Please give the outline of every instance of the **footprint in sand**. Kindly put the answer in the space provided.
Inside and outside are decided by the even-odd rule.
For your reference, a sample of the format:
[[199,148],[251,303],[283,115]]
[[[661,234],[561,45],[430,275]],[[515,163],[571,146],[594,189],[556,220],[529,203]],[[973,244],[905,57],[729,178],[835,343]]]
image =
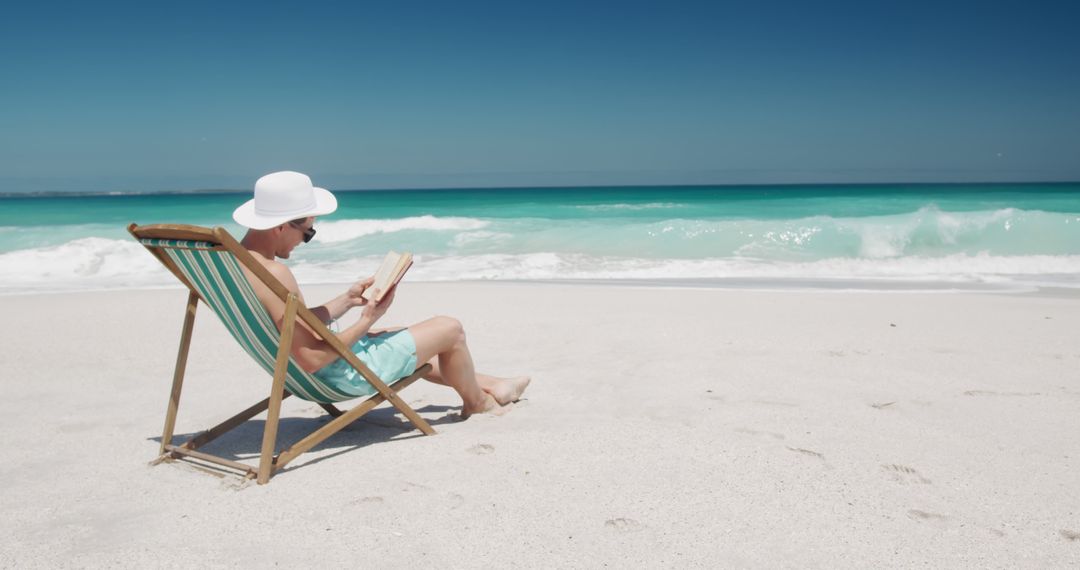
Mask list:
[[774,439],[781,440],[785,439],[785,435],[780,433],[767,431],[762,431],[739,427],[734,429],[735,432],[758,436],[766,436],[770,437]]
[[222,489],[234,491],[240,491],[250,486],[254,483],[254,479],[243,478],[237,479],[227,477],[222,479],[220,485]]
[[994,396],[1017,397],[1024,397],[1039,396],[1042,394],[1035,392],[999,392],[984,390],[970,390],[964,392],[964,395],[971,396]]
[[[832,357],[846,357],[848,353],[843,350],[837,350],[832,350],[821,351],[822,353]],[[852,354],[859,356],[866,356],[871,354],[870,350],[862,349],[856,349],[851,351]]]
[[477,444],[467,449],[467,452],[477,455],[484,455],[494,453],[495,449],[492,445],[486,444]]
[[870,406],[876,409],[884,409],[895,404],[895,401],[891,401],[888,402],[871,403]]
[[930,480],[922,476],[917,470],[903,465],[895,464],[881,465],[883,470],[889,474],[892,480],[905,484],[915,483],[918,484],[931,484]]
[[825,456],[818,452],[811,450],[803,448],[797,448],[786,446],[788,450],[810,456],[815,457],[823,461],[825,460]]
[[949,517],[945,515],[914,509],[907,512],[909,517],[915,520],[943,523],[948,521]]
[[813,457],[821,461],[823,467],[828,470],[832,470],[833,468],[828,462],[823,454],[809,449],[784,446],[789,450],[806,456]]
[[799,404],[779,401],[759,399],[757,400],[753,400],[754,403],[770,406],[787,407],[792,408],[799,407]]
[[1073,542],[1080,541],[1080,532],[1072,531],[1073,530],[1062,529],[1060,532],[1061,536],[1066,539]]
[[627,518],[615,518],[605,521],[605,527],[612,529],[618,532],[635,532],[642,529],[643,525],[635,520]]

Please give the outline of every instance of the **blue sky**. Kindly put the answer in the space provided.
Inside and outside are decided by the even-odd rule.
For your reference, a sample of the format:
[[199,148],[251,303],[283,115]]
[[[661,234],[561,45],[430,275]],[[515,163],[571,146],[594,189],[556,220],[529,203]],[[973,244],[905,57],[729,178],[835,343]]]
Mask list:
[[362,188],[521,185],[711,183],[1080,180],[1080,36],[1075,29],[1080,10],[1064,2],[965,3],[775,2],[460,2],[152,3],[35,3],[9,7],[0,25],[0,191],[242,189],[263,172],[300,169],[330,188]]

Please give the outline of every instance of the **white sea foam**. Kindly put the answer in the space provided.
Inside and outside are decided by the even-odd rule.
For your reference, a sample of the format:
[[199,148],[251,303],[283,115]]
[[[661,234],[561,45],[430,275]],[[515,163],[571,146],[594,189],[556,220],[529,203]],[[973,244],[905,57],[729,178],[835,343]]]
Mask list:
[[0,255],[0,291],[69,290],[108,288],[131,286],[155,286],[167,284],[176,280],[143,247],[133,240],[119,240],[92,237],[77,239],[58,246],[11,251]]
[[[317,242],[301,249],[290,263],[302,283],[350,281],[373,272],[387,247],[396,247],[396,241],[418,253],[410,279],[437,281],[483,279],[864,279],[918,281],[1047,283],[1080,287],[1080,226],[1077,215],[1008,208],[975,212],[944,212],[930,206],[908,214],[862,218],[813,217],[797,219],[651,219],[639,223],[595,224],[581,220],[500,219],[496,222],[477,218],[421,216],[387,220],[348,220],[320,223]],[[172,285],[175,281],[136,241],[112,238],[120,232],[108,226],[60,227],[5,231],[7,252],[0,254],[0,291],[65,290]],[[358,237],[405,231],[421,232],[405,236],[346,243]],[[72,238],[83,232],[98,236]]]
[[[1014,283],[1080,287],[1080,255],[1060,256],[1000,256],[959,254],[936,258],[909,257],[886,259],[833,258],[807,262],[785,262],[740,258],[687,259],[662,259],[599,257],[577,254],[545,252],[529,254],[492,254],[465,256],[418,256],[409,276],[412,280],[427,281],[485,280],[616,279],[757,279],[862,280],[916,282],[987,283]],[[314,282],[344,282],[370,273],[378,263],[378,258],[371,257],[344,264],[307,264],[297,268],[298,279]]]
[[318,232],[313,241],[328,243],[342,242],[370,235],[410,230],[431,231],[463,231],[480,229],[488,226],[489,222],[480,219],[460,217],[438,217],[426,215],[421,216],[393,219],[356,219],[320,222],[317,227]]
[[[806,262],[787,262],[748,258],[672,259],[594,256],[572,253],[543,252],[526,254],[420,255],[408,278],[419,281],[590,279],[714,279],[737,278],[764,279],[840,279],[921,282],[934,281],[958,283],[1015,283],[1080,287],[1080,255],[993,256],[984,253],[974,255],[958,254],[940,257],[856,258],[832,258]],[[135,241],[84,238],[59,246],[0,254],[0,292],[53,291],[176,285],[174,279]],[[305,283],[348,282],[374,272],[381,256],[365,256],[347,260],[292,263],[299,282]]]

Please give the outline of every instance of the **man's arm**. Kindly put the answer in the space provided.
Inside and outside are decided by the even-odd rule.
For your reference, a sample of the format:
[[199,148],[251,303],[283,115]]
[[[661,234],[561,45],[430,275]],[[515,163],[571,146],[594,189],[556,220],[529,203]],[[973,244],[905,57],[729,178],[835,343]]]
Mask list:
[[[366,305],[364,313],[356,323],[335,335],[346,347],[351,346],[368,333],[373,324],[383,315],[393,299],[393,290],[377,304],[368,303],[359,296],[370,283],[369,279],[357,283],[345,293],[316,309],[322,309],[325,314],[333,315],[335,310],[340,310],[339,316],[354,306]],[[309,372],[315,372],[340,357],[321,337],[302,320],[298,320],[295,326],[291,352],[300,367]],[[293,274],[284,264],[276,263],[267,266],[271,273],[291,292],[295,293],[303,305],[303,297]],[[270,312],[278,328],[282,328],[284,316],[284,305],[274,296],[278,310]],[[316,312],[317,317],[322,318],[320,314]]]
[[366,300],[361,296],[364,290],[373,283],[373,277],[369,277],[354,284],[350,289],[320,306],[316,307],[310,309],[321,321],[328,324],[334,320],[338,319],[352,308],[366,304]]

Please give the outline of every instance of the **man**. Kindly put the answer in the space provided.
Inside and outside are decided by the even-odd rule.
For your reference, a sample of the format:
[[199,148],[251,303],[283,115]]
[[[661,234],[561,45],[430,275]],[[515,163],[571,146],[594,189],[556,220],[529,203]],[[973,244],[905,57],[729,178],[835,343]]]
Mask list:
[[[455,318],[440,316],[401,329],[376,331],[372,328],[394,301],[395,289],[391,288],[378,303],[365,300],[361,295],[373,282],[373,276],[354,284],[342,294],[311,310],[326,323],[337,319],[353,308],[362,307],[360,320],[335,335],[385,382],[390,383],[413,372],[419,362],[430,362],[434,369],[425,379],[453,388],[463,400],[461,417],[466,418],[476,413],[504,414],[530,383],[530,377],[500,378],[475,372],[462,325]],[[316,233],[314,225],[317,216],[331,213],[337,209],[337,199],[327,190],[313,186],[309,177],[298,172],[282,171],[263,176],[255,183],[254,198],[234,210],[233,220],[249,229],[240,242],[264,267],[303,302],[303,298],[293,273],[277,259],[288,259],[296,247],[311,240]],[[348,385],[350,394],[367,387],[367,394],[375,390],[302,321],[297,321],[291,349],[292,356],[301,368],[334,385]],[[249,274],[248,279],[280,331],[286,304],[260,280]]]

